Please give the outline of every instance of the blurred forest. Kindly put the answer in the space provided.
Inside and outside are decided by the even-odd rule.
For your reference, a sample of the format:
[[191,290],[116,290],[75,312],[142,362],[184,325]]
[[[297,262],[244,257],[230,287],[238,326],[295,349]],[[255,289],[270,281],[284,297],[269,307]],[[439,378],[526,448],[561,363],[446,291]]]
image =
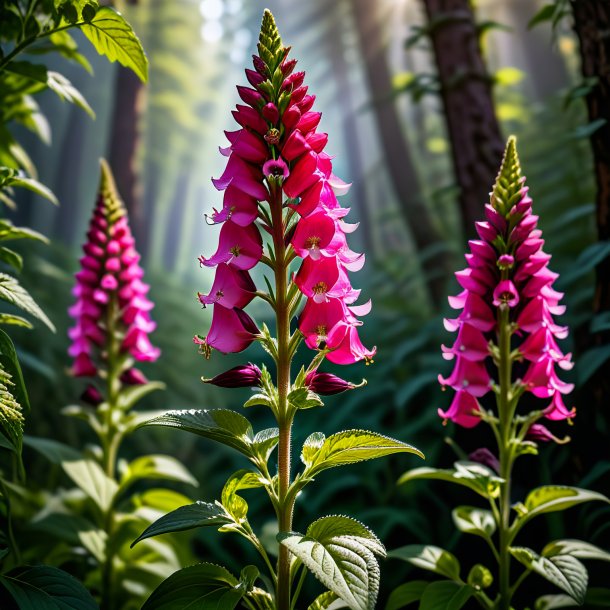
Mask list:
[[[96,192],[100,157],[108,158],[126,203],[156,305],[153,315],[159,325],[154,339],[164,356],[145,370],[149,378],[164,381],[169,388],[146,401],[153,408],[223,407],[233,394],[201,384],[200,379],[265,354],[201,357],[191,337],[207,330],[210,310],[202,310],[195,293],[209,289],[211,272],[198,266],[197,257],[213,251],[217,230],[204,219],[222,201],[209,178],[221,174],[223,129],[234,129],[230,111],[238,99],[235,85],[244,83],[263,8],[270,8],[323,114],[321,130],[329,133],[329,152],[335,155],[335,172],[352,184],[350,221],[362,223],[350,245],[366,253],[369,263],[357,281],[374,304],[363,330],[363,341],[379,346],[374,366],[357,365],[344,374],[369,379],[366,390],[330,398],[324,408],[311,414],[307,431],[294,430],[297,445],[313,428],[331,433],[344,426],[369,428],[412,442],[425,452],[429,466],[443,467],[489,441],[481,433],[455,434],[451,445],[436,410],[448,404],[435,378],[447,370],[439,346],[448,339],[441,318],[449,312],[445,295],[459,292],[451,272],[460,268],[473,220],[481,217],[507,135],[516,134],[535,209],[569,310],[561,322],[571,326],[570,347],[576,354],[570,381],[577,383],[573,401],[579,411],[568,444],[542,447],[542,469],[527,470],[527,457],[516,474],[530,487],[550,480],[610,492],[610,430],[607,409],[610,351],[607,335],[610,325],[608,214],[600,213],[591,143],[609,127],[587,112],[586,99],[594,83],[584,69],[569,3],[558,2],[542,14],[543,2],[532,0],[478,0],[474,3],[431,0],[123,0],[115,4],[137,31],[150,61],[150,81],[146,87],[124,68],[107,62],[82,44],[95,76],[58,58],[64,74],[81,90],[97,115],[94,122],[80,109],[45,91],[38,100],[55,129],[46,144],[25,131],[19,135],[39,169],[40,178],[59,197],[60,207],[41,204],[36,194],[22,190],[14,221],[44,232],[53,244],[32,246],[24,284],[45,308],[58,331],[14,332],[35,415],[27,420],[27,432],[81,446],[89,442],[78,423],[59,414],[62,408],[78,399],[83,385],[66,377],[70,289]],[[454,531],[447,506],[459,503],[459,493],[430,483],[396,487],[399,474],[416,464],[416,458],[397,456],[346,472],[320,493],[298,500],[295,519],[299,522],[323,509],[355,516],[375,529],[388,548],[423,541],[454,549],[465,543]],[[127,446],[134,455],[155,449],[181,458],[202,484],[191,495],[195,500],[216,498],[230,467],[238,468],[238,458],[211,442],[145,429],[134,434]],[[610,511],[589,504],[568,514],[572,520],[547,520],[548,532],[529,532],[533,538],[580,536],[604,548],[610,547]],[[195,555],[233,567],[240,542],[199,530],[192,541]],[[382,565],[382,601],[412,568],[395,561]],[[47,481],[48,465],[34,453],[27,455],[32,481]],[[448,7],[455,13],[456,32],[436,27]],[[472,557],[484,548],[470,542]],[[264,322],[263,307],[251,315]],[[604,576],[592,569],[592,584]]]

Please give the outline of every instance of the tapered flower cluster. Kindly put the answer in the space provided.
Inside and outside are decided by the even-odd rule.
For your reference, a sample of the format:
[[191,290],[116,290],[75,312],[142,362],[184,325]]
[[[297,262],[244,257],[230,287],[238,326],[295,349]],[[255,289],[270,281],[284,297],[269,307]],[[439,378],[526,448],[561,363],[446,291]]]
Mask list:
[[525,392],[545,401],[541,406],[544,416],[551,420],[571,419],[575,414],[575,409],[567,409],[562,398],[574,387],[558,378],[557,368],[568,370],[572,367],[570,355],[564,355],[556,341],[567,337],[567,328],[556,324],[553,316],[563,314],[565,307],[559,304],[563,296],[552,287],[558,276],[547,267],[551,256],[543,251],[542,233],[537,227],[538,217],[532,213],[532,202],[522,176],[514,138],[510,138],[491,197],[491,203],[485,206],[485,220],[475,224],[479,239],[469,241],[470,253],[466,254],[467,268],[455,274],[463,292],[449,299],[450,307],[461,311],[457,318],[444,321],[447,329],[458,334],[452,347],[443,347],[444,357],[455,362],[454,370],[448,378],[439,377],[440,384],[455,389],[454,399],[446,413],[439,409],[439,415],[465,427],[472,427],[481,421],[479,399],[501,383],[498,375],[489,373],[497,370],[500,335],[504,332],[511,343],[511,357],[516,361],[511,381],[513,397]]
[[259,331],[252,319],[242,310],[256,295],[256,288],[248,272],[263,258],[263,240],[256,223],[258,218],[267,231],[271,220],[264,203],[271,202],[272,194],[279,192],[287,198],[284,205],[288,210],[284,218],[285,242],[291,244],[294,254],[304,260],[293,280],[307,300],[298,324],[308,346],[313,349],[328,348],[328,360],[342,364],[371,359],[375,350],[365,349],[358,336],[358,327],[363,323],[356,318],[369,312],[370,304],[353,306],[361,291],[352,289],[347,272],[359,270],[364,265],[364,255],[350,251],[345,235],[357,227],[343,221],[349,210],[340,206],[336,196],[346,194],[350,185],[333,175],[331,156],[324,152],[328,134],[316,132],[322,113],[311,111],[315,98],[304,84],[305,72],[295,72],[296,60],[288,59],[289,48],[283,46],[272,15],[268,10],[264,15],[258,47],[259,54],[253,57],[253,70],[247,69],[245,74],[251,87],[237,86],[242,101],[232,113],[241,129],[225,132],[230,145],[219,150],[228,158],[225,172],[213,182],[218,190],[224,191],[223,207],[212,214],[212,222],[222,223],[217,252],[208,258],[200,257],[200,265],[216,267],[215,279],[209,294],[198,296],[203,306],[214,304],[211,328],[207,336],[194,338],[207,355],[211,347],[223,352],[241,352],[255,339]]
[[[118,353],[127,354],[137,361],[154,361],[160,356],[160,350],[152,345],[148,336],[156,327],[149,314],[154,304],[146,297],[149,286],[142,281],[144,273],[139,263],[140,257],[135,248],[135,241],[130,231],[126,211],[117,193],[109,167],[102,161],[101,181],[97,201],[84,247],[84,256],[80,259],[81,269],[76,275],[76,284],[73,290],[76,302],[69,310],[70,316],[75,319],[75,325],[68,331],[72,343],[68,352],[74,359],[72,373],[76,376],[88,377],[96,375],[99,368],[107,368],[108,351],[116,344]],[[135,369],[128,368],[123,374],[125,383],[142,383],[146,381],[142,374]]]

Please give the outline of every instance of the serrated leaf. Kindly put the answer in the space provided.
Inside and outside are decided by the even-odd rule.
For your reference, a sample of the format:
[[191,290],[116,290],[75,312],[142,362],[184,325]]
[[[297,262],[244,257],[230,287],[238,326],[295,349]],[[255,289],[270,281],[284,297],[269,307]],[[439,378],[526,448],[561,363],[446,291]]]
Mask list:
[[0,273],[0,299],[5,301],[25,311],[43,322],[50,330],[55,331],[55,327],[46,315],[33,299],[29,293],[23,288],[15,278],[4,273]]
[[121,492],[135,482],[144,479],[160,479],[180,482],[195,486],[198,486],[198,482],[183,464],[176,459],[170,456],[156,454],[141,456],[130,462],[121,478],[119,490]]
[[232,522],[231,518],[220,504],[197,501],[193,504],[180,507],[165,515],[156,521],[145,530],[131,545],[132,547],[144,539],[163,534],[187,530],[200,527],[215,526],[221,526]]
[[424,591],[420,603],[419,610],[460,610],[473,595],[476,591],[468,585],[463,585],[449,581],[437,581],[429,584]]
[[388,558],[394,558],[404,560],[411,564],[423,569],[434,572],[452,580],[458,581],[460,577],[460,565],[458,559],[451,553],[439,547],[431,545],[408,545],[388,552]]
[[279,441],[279,428],[269,428],[260,431],[255,435],[252,441],[252,453],[258,457],[263,463],[267,463],[271,453],[277,445]]
[[313,432],[304,442],[301,453],[301,460],[307,467],[311,466],[315,457],[320,450],[326,438],[322,432]]
[[241,523],[246,517],[248,509],[247,502],[236,493],[241,490],[257,488],[263,486],[263,481],[258,473],[243,469],[232,474],[224,485],[221,496],[221,503],[228,513],[232,516],[236,523]]
[[376,536],[361,523],[345,516],[330,516],[319,519],[310,525],[306,535],[291,532],[278,534],[278,541],[289,549],[329,590],[333,592],[354,610],[371,610],[375,607],[379,586],[379,568],[374,554],[385,555],[385,550]]
[[510,547],[510,552],[517,560],[530,569],[548,580],[564,591],[581,606],[584,602],[588,581],[588,574],[586,568],[576,557],[569,555],[556,555],[549,558],[540,556],[532,550],[524,547]]
[[139,77],[142,82],[146,82],[148,78],[148,62],[140,41],[130,26],[120,14],[108,7],[102,7],[90,21],[80,26],[81,30],[93,45],[100,55],[104,55],[112,62],[117,61],[122,65],[130,69]]
[[22,448],[23,431],[24,419],[21,405],[16,401],[12,391],[14,384],[11,380],[10,374],[5,371],[0,364],[0,428],[1,436],[5,437],[10,447],[3,443],[3,446],[9,448],[20,456]]
[[443,480],[467,487],[474,491],[485,498],[491,497],[494,498],[498,497],[503,479],[497,476],[495,472],[489,468],[477,462],[459,461],[454,464],[454,469],[439,469],[423,467],[408,471],[402,475],[398,481],[398,484],[404,484],[413,480],[424,479]]
[[545,546],[542,552],[542,556],[550,558],[555,555],[570,555],[580,559],[588,559],[606,561],[610,561],[610,553],[590,543],[574,539],[565,539],[551,542]]
[[385,610],[399,610],[412,603],[420,600],[425,590],[429,583],[428,581],[412,581],[399,586],[393,590],[388,599]]
[[24,415],[28,414],[30,410],[29,398],[19,362],[14,345],[10,337],[4,331],[0,329],[0,364],[11,376],[11,380],[13,384],[12,391],[15,398],[22,408]]
[[288,395],[287,399],[292,408],[298,410],[303,410],[321,406],[323,406],[323,402],[317,394],[305,387],[301,387],[292,390]]
[[316,598],[313,603],[309,605],[307,610],[328,610],[329,606],[339,599],[335,593],[331,591],[326,591],[328,592],[323,593]]
[[243,416],[237,412],[225,409],[216,409],[214,410],[196,410],[170,411],[161,416],[144,422],[141,426],[165,426],[187,431],[219,442],[235,449],[250,458],[251,452],[250,446],[253,440],[253,432],[250,422]]
[[247,591],[248,585],[239,581],[225,568],[213,564],[203,563],[182,569],[174,573],[156,588],[142,607],[142,610],[175,610],[179,608],[190,608],[202,610],[233,610]]
[[20,610],[96,610],[98,606],[87,590],[73,577],[66,572],[57,568],[49,566],[19,567],[6,574],[0,575],[0,583],[14,600]]
[[423,458],[423,454],[417,449],[405,443],[377,433],[363,430],[348,430],[331,435],[326,438],[317,452],[311,452],[311,459],[303,475],[310,477],[326,469],[377,458],[397,453],[411,453]]
[[467,506],[460,506],[452,511],[452,515],[455,525],[460,531],[483,537],[488,539],[492,536],[496,529],[496,524],[493,515],[491,511]]

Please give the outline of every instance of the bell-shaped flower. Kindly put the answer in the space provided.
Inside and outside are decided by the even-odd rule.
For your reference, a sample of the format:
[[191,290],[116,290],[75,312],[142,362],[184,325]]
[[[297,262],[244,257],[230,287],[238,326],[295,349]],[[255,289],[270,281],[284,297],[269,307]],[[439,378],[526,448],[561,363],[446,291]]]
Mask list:
[[445,422],[449,420],[466,428],[472,428],[481,422],[481,417],[476,413],[480,412],[480,406],[477,399],[470,393],[463,390],[458,390],[455,394],[449,409],[445,411],[438,409],[438,414]]
[[243,311],[237,308],[229,309],[222,307],[214,307],[211,326],[209,332],[203,341],[194,341],[200,344],[207,348],[212,348],[224,353],[235,353],[240,352],[247,348],[260,333],[260,332],[253,320]]
[[251,269],[260,261],[262,254],[262,238],[257,228],[253,225],[242,227],[228,220],[223,225],[220,232],[218,249],[214,255],[207,259],[203,256],[199,257],[200,264],[210,267],[226,263],[238,269],[245,270]]
[[453,388],[456,392],[462,390],[476,397],[480,397],[486,394],[491,388],[491,379],[484,363],[477,361],[470,361],[460,356],[457,356],[455,366],[452,373],[448,378],[444,378],[440,375],[438,376],[439,384]]
[[214,282],[208,295],[198,293],[199,301],[205,306],[207,305],[218,304],[230,309],[236,307],[242,309],[255,298],[256,286],[247,272],[233,267],[225,263],[222,263],[217,266]]

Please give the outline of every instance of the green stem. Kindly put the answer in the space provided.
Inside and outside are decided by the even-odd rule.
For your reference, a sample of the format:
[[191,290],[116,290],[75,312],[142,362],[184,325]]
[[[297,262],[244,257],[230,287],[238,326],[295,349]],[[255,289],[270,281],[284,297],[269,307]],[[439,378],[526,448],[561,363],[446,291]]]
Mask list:
[[[278,354],[277,359],[278,420],[279,434],[278,461],[279,478],[278,501],[278,525],[280,533],[291,531],[294,500],[288,496],[290,484],[291,446],[291,432],[293,415],[289,407],[287,398],[290,389],[291,359],[289,347],[291,338],[290,333],[289,304],[287,300],[287,279],[289,263],[286,253],[281,187],[271,187],[271,212],[275,260],[274,270],[275,274],[276,296],[275,312],[276,316]],[[277,610],[290,610],[290,559],[289,550],[283,545],[279,546],[277,593]]]
[[294,593],[291,606],[291,610],[295,609],[297,601],[304,583],[306,579],[308,573],[308,569],[303,564],[301,574]]
[[2,493],[6,507],[7,529],[7,533],[11,551],[13,555],[13,561],[14,565],[20,565],[21,559],[19,548],[16,539],[14,535],[12,517],[12,511],[10,497],[7,485],[2,477],[0,477],[0,490]]
[[511,542],[510,527],[510,509],[511,479],[513,460],[512,446],[511,444],[513,428],[512,424],[513,410],[511,402],[511,382],[512,364],[510,344],[511,334],[508,306],[501,306],[498,315],[499,338],[499,391],[497,399],[500,423],[499,432],[500,441],[499,446],[500,476],[504,481],[500,489],[499,513],[500,519],[498,524],[499,534],[499,585],[500,591],[499,610],[509,610],[511,606],[510,563],[510,556],[509,547]]

